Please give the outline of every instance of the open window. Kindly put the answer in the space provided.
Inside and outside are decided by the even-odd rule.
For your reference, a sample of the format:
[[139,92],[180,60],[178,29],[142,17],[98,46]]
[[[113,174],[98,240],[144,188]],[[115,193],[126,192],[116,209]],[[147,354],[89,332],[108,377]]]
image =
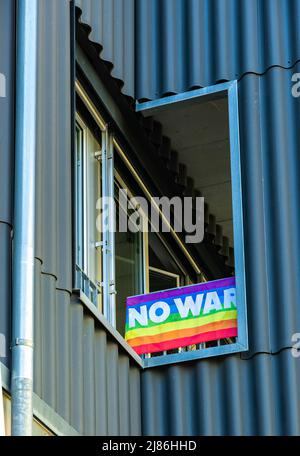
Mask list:
[[[205,197],[204,223],[205,235],[203,242],[189,243],[185,232],[177,233],[170,220],[169,225],[170,233],[152,230],[148,211],[139,210],[143,225],[149,227],[141,232],[123,231],[119,225],[119,216],[123,214],[129,224],[128,208],[122,199],[120,191],[125,189],[130,199],[142,195],[148,202],[155,196],[144,182],[143,169],[138,170],[131,162],[131,151],[122,146],[115,128],[111,130],[81,85],[77,83],[78,112],[76,130],[76,153],[74,166],[76,206],[76,286],[99,309],[110,323],[122,336],[127,338],[126,301],[128,297],[180,289],[193,284],[236,277],[237,322],[238,334],[231,337],[212,337],[204,342],[189,343],[173,348],[143,353],[144,365],[151,366],[247,350],[247,330],[244,273],[243,224],[241,197],[237,91],[236,83],[222,84],[212,88],[194,91],[186,94],[169,97],[157,101],[138,104],[137,108],[145,116],[150,116],[161,125],[171,144],[172,158],[176,152],[177,164],[168,162],[167,167],[181,193],[180,199],[191,195],[194,202],[195,195]],[[105,212],[100,211],[99,198],[111,198]],[[166,221],[162,209],[156,208],[160,220]],[[105,231],[104,226],[106,222],[115,229]]]
[[102,236],[96,225],[97,213],[97,202],[101,196],[101,164],[99,160],[102,145],[101,138],[97,138],[79,116],[77,115],[74,169],[75,185],[75,256],[76,260],[75,283],[75,287],[82,290],[94,305],[103,311],[101,286],[102,282]]
[[161,125],[164,135],[169,138],[172,150],[176,151],[176,155],[185,174],[184,179],[188,175],[194,189],[205,198],[205,242],[211,243],[224,264],[223,276],[210,277],[211,280],[234,276],[236,287],[237,319],[237,336],[227,339],[213,340],[193,346],[189,353],[160,356],[145,360],[148,366],[183,360],[248,350],[247,333],[246,301],[242,201],[242,193],[240,161],[237,82],[231,82],[147,102],[137,103],[137,111]]
[[118,225],[121,216],[128,218],[127,208],[119,199],[119,191],[123,189],[129,190],[121,175],[117,171],[114,166],[114,156],[113,135],[109,132],[104,121],[101,129],[95,120],[86,113],[86,117],[78,112],[76,120],[75,157],[74,161],[75,201],[75,286],[106,318],[111,325],[117,329],[120,334],[124,337],[126,312],[126,297],[145,292],[145,238],[142,232],[123,232]]
[[[111,325],[124,337],[126,317],[126,301],[129,296],[138,295],[152,291],[178,287],[190,282],[188,271],[182,265],[175,251],[170,248],[163,235],[151,232],[148,216],[141,207],[138,211],[143,228],[136,232],[123,228],[118,224],[122,218],[129,227],[129,216],[137,209],[130,206],[129,201],[146,192],[142,185],[142,179],[134,173],[134,169],[127,158],[126,153],[119,145],[113,133],[109,131],[107,124],[94,107],[79,84],[81,97],[77,96],[76,134],[75,139],[74,167],[75,243],[75,279],[74,288],[84,295],[104,316]],[[136,190],[135,194],[127,182],[128,174]],[[121,194],[125,189],[127,196],[125,202]],[[185,246],[181,243],[177,253]]]

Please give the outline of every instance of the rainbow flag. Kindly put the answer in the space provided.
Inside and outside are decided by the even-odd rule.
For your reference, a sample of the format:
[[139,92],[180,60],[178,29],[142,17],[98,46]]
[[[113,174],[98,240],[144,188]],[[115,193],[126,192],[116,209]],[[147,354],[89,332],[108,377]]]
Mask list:
[[125,338],[135,351],[139,354],[158,352],[210,341],[237,336],[237,317],[235,277],[184,287],[127,298],[127,304]]

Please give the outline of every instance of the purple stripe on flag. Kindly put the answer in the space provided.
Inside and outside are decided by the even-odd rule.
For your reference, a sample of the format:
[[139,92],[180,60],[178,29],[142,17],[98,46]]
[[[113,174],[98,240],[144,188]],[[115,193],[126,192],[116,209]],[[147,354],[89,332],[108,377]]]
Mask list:
[[221,279],[209,282],[206,282],[195,285],[191,285],[174,289],[151,293],[144,295],[135,296],[127,298],[127,306],[135,305],[145,303],[149,301],[156,301],[165,299],[170,297],[172,298],[178,296],[188,295],[193,293],[204,292],[220,288],[229,287],[235,287],[235,277],[231,277],[229,278]]

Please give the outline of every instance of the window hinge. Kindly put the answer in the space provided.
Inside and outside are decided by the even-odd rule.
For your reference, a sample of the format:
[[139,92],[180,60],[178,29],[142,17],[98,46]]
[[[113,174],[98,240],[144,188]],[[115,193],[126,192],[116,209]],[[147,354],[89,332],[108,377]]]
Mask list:
[[95,247],[95,248],[99,248],[99,247],[103,246],[103,242],[101,241],[97,241],[94,243]]
[[116,289],[115,288],[115,283],[114,281],[110,281],[109,288],[109,294],[112,295],[116,295],[117,293]]
[[102,160],[102,152],[101,150],[99,151],[95,151],[94,155],[97,160],[100,161]]

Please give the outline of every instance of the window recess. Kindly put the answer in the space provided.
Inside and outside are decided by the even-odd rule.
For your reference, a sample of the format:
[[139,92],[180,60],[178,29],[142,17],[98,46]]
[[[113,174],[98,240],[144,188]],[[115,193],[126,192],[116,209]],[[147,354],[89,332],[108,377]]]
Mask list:
[[[111,132],[80,84],[76,83],[77,92],[83,100],[97,128],[89,126],[82,121],[83,116],[78,116],[76,139],[79,164],[76,176],[76,220],[81,221],[81,226],[76,222],[76,242],[79,246],[76,256],[77,285],[101,311],[109,322],[124,336],[124,296],[142,294],[161,289],[169,289],[203,281],[202,266],[194,252],[198,247],[191,248],[182,242],[182,237],[172,230],[169,236],[150,233],[139,236],[126,236],[122,233],[103,233],[96,237],[92,249],[87,234],[93,232],[85,218],[90,217],[86,200],[93,201],[99,196],[111,196],[117,203],[119,186],[129,190],[125,182],[129,182],[135,193],[150,198],[154,196],[145,184],[140,170],[135,169],[118,139]],[[169,119],[175,120],[180,161],[188,168],[195,171],[194,186],[206,198],[205,239],[213,244],[215,253],[225,266],[230,259],[230,272],[234,261],[237,290],[238,322],[238,337],[210,341],[144,355],[144,367],[153,366],[247,350],[247,330],[244,274],[243,231],[238,127],[237,88],[235,82],[214,87],[138,105],[138,111],[152,115],[167,128]],[[219,125],[220,130],[228,128],[226,167],[221,164],[218,169],[216,158],[220,158],[207,135],[217,131],[218,113],[225,114],[225,125]],[[210,171],[223,168],[228,171],[223,182],[231,191],[223,191],[222,195],[227,197],[226,204],[218,203],[217,192],[208,192],[222,182],[197,182],[198,176],[209,177]],[[98,173],[99,186],[93,186],[94,192],[88,189],[88,171],[87,160],[89,148],[93,149],[93,174]],[[183,162],[187,159],[185,147],[188,141],[190,150],[199,146],[198,157],[202,157],[202,163]],[[187,191],[185,173],[174,178],[179,183],[184,195]],[[97,253],[100,266],[95,274],[91,263]],[[113,208],[109,205],[106,212],[109,222],[113,223]],[[215,154],[204,154],[207,143],[211,146]],[[229,217],[221,217],[219,209],[227,209]],[[206,107],[215,111],[215,115],[206,116]],[[193,142],[200,131],[202,136],[199,144]],[[163,260],[160,253],[167,247],[168,253]],[[202,116],[197,115],[197,103],[201,106]],[[172,124],[166,132],[172,140]],[[189,185],[188,191],[193,193],[193,185]],[[104,219],[100,217],[100,223],[103,229]],[[214,174],[222,179],[222,172]],[[175,107],[173,115],[167,112]],[[195,124],[194,119],[198,119],[200,126]],[[188,126],[195,130],[186,132]],[[154,243],[152,236],[158,236]],[[144,223],[149,223],[145,215]],[[221,277],[209,277],[210,280]],[[163,238],[163,245],[158,245]]]
[[198,195],[205,197],[205,235],[203,243],[193,246],[200,255],[205,245],[213,246],[215,258],[218,262],[218,275],[209,277],[208,281],[235,276],[237,312],[237,337],[233,337],[210,340],[181,348],[157,353],[145,354],[145,366],[152,366],[199,358],[248,350],[244,248],[243,209],[240,156],[238,108],[238,90],[237,81],[231,82],[179,94],[148,102],[136,103],[136,110],[145,117],[151,117],[152,121],[158,123],[170,146],[171,153],[166,153],[166,170],[171,169],[175,180],[182,192],[182,196],[189,195],[194,196]]

